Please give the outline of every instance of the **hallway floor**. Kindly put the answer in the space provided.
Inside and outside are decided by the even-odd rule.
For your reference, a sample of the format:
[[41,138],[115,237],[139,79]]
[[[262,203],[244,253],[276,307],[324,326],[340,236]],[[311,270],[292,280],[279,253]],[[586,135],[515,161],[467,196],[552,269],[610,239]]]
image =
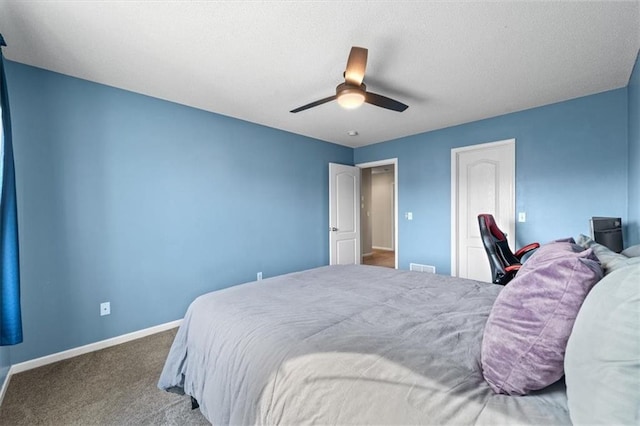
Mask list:
[[362,263],[366,265],[382,266],[384,267],[395,268],[395,252],[385,250],[373,249],[372,255],[363,257]]

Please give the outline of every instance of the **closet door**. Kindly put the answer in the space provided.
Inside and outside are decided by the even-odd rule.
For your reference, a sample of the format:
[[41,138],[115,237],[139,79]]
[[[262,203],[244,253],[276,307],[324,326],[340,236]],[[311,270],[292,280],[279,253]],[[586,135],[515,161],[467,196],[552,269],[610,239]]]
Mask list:
[[485,213],[493,214],[500,229],[505,230],[510,247],[514,251],[515,237],[515,139],[452,150],[452,275],[482,281],[491,282],[490,265],[480,235],[477,218],[478,214]]

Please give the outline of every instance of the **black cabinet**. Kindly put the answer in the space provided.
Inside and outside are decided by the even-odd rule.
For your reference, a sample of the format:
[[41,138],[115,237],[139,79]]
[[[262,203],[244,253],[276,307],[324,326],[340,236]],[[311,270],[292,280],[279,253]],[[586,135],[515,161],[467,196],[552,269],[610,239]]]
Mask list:
[[623,249],[622,225],[621,218],[605,217],[592,217],[591,222],[592,238],[598,243],[603,245],[616,252],[620,253]]

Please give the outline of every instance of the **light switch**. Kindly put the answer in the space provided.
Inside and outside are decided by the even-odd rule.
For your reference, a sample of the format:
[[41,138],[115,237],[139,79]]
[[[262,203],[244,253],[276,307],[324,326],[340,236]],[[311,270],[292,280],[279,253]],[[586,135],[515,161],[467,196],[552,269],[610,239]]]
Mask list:
[[412,212],[407,212],[405,215],[405,216],[407,220],[411,220],[413,219],[413,215]]
[[518,215],[518,222],[526,222],[526,213],[524,212],[519,212]]

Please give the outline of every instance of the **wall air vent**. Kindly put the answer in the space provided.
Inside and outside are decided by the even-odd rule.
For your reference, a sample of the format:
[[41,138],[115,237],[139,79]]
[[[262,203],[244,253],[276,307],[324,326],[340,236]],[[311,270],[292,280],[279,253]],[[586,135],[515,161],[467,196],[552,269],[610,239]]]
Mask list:
[[432,273],[436,273],[436,269],[435,266],[430,265],[426,265],[414,263],[410,263],[410,271],[425,272]]

